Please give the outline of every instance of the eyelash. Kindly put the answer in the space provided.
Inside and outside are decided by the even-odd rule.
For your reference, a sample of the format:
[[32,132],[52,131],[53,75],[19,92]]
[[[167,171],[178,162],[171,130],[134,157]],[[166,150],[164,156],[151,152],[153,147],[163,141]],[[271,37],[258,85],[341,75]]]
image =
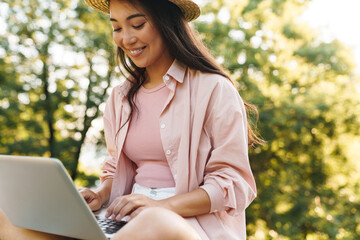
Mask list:
[[139,29],[144,26],[145,22],[137,26],[134,26],[135,29]]
[[[146,23],[143,23],[137,26],[132,26],[136,29],[141,29],[144,25]],[[115,32],[122,30],[121,29],[121,28],[117,28],[117,29],[112,30]]]

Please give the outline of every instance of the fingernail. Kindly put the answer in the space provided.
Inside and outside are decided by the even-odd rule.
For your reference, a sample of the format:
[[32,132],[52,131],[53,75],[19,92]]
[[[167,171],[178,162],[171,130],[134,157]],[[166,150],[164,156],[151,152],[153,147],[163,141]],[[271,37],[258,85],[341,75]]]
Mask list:
[[121,215],[117,215],[116,218],[117,221],[121,221],[122,217],[121,219]]
[[112,221],[113,220],[115,220],[115,216],[116,217],[113,213],[111,216]]
[[110,213],[108,212],[106,212],[105,216],[107,219],[110,215]]

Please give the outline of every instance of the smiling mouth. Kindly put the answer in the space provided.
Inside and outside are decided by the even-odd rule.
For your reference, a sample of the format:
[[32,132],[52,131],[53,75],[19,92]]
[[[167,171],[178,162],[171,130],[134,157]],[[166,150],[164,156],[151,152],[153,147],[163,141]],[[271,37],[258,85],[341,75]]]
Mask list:
[[143,48],[144,49],[147,47],[143,47],[138,49],[133,50],[129,50],[129,51],[131,55],[135,55],[141,52],[142,50],[143,52]]

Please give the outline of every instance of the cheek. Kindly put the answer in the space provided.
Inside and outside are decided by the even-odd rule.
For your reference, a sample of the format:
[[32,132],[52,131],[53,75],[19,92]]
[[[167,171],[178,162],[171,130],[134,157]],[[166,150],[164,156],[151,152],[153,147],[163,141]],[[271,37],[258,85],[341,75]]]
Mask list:
[[114,32],[113,35],[113,40],[115,44],[119,47],[121,47],[120,43],[121,43],[120,37],[119,33]]
[[164,43],[161,38],[157,38],[154,42],[156,44],[154,44],[158,51],[161,52],[165,50],[165,46]]
[[159,45],[161,45],[162,40],[159,32],[154,28],[153,27],[149,27],[146,31],[142,32],[142,39],[150,44],[154,47],[159,47]]

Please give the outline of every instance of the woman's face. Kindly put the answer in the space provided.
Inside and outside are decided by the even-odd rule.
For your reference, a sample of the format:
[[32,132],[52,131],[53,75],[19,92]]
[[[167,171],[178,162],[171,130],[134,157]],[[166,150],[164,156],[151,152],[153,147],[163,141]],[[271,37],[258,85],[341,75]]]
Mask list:
[[161,66],[168,63],[169,59],[168,54],[163,54],[166,52],[166,48],[164,44],[161,36],[146,13],[141,7],[135,6],[126,1],[118,0],[110,0],[110,20],[113,26],[113,37],[115,44],[123,50],[127,56],[129,56],[136,66],[142,68]]

